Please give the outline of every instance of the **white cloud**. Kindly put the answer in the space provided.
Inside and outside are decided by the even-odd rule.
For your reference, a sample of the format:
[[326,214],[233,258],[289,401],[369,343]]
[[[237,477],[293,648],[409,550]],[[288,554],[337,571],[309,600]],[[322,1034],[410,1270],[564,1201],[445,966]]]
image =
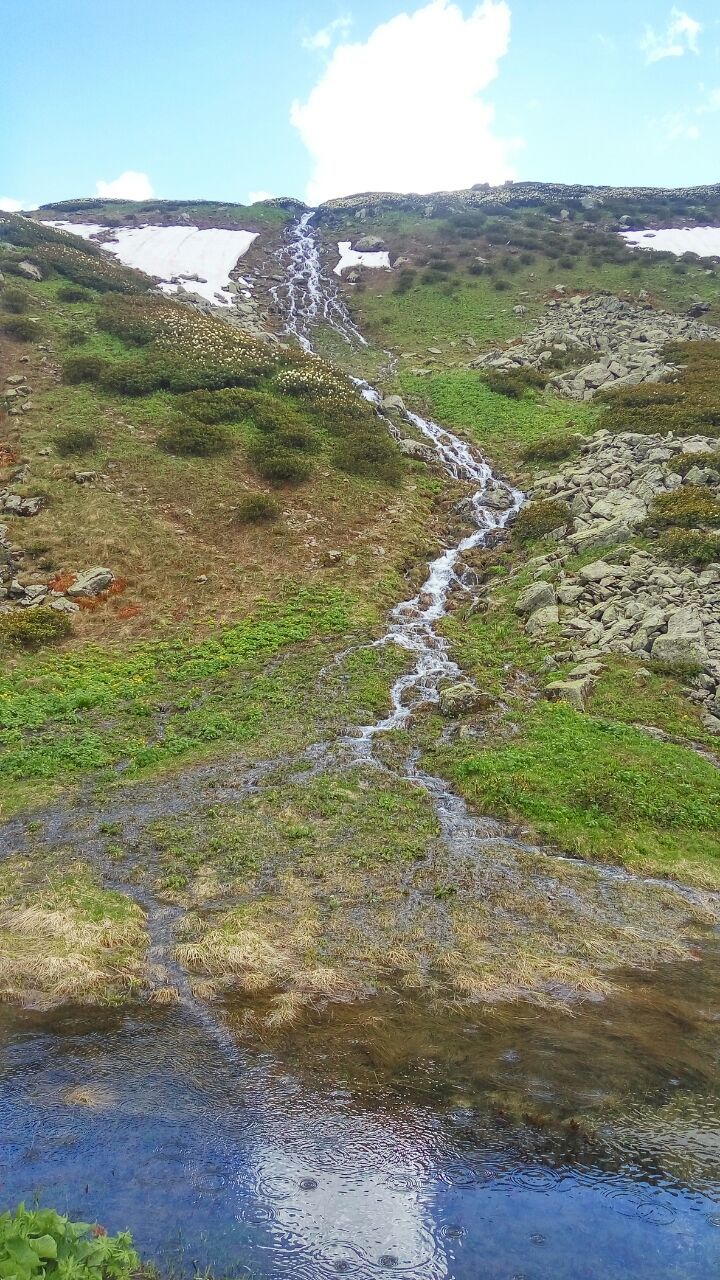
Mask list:
[[23,207],[22,201],[6,196],[0,196],[0,211],[9,212],[19,212]]
[[272,193],[262,190],[248,192],[247,203],[251,205],[257,202],[268,200],[273,198]]
[[452,0],[433,0],[412,14],[403,13],[375,28],[365,43],[342,44],[336,48],[306,102],[292,104],[291,119],[313,159],[313,170],[306,197],[313,204],[332,197],[366,190],[425,191],[466,187],[481,181],[500,182],[514,174],[507,155],[515,144],[494,136],[494,109],[477,96],[497,75],[499,61],[508,49],[511,11],[505,0],[484,0],[467,19]]
[[303,48],[310,51],[323,51],[329,49],[334,40],[341,37],[348,31],[352,24],[352,18],[348,15],[343,15],[330,22],[327,26],[304,38],[302,42]]
[[154,194],[150,180],[147,174],[131,170],[123,172],[118,178],[109,182],[98,180],[96,186],[96,195],[105,198],[115,198],[127,200],[145,200],[151,198]]
[[700,136],[700,130],[698,126],[688,121],[682,113],[670,113],[660,119],[660,129],[666,140],[671,142],[684,140],[689,141],[696,141]]
[[702,27],[700,23],[683,10],[673,7],[666,29],[662,32],[656,32],[652,27],[647,26],[640,46],[650,63],[669,57],[682,57],[687,51],[698,54],[698,37]]

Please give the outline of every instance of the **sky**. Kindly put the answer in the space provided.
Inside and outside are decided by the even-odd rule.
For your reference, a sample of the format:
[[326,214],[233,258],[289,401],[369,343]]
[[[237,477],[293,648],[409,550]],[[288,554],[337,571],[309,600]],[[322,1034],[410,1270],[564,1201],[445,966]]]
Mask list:
[[720,0],[691,0],[675,6],[664,0],[461,0],[21,0],[0,0],[3,64],[0,88],[0,207],[27,208],[56,200],[95,195],[248,201],[269,196],[295,195],[313,204],[327,198],[370,190],[428,191],[515,180],[677,186],[720,181]]

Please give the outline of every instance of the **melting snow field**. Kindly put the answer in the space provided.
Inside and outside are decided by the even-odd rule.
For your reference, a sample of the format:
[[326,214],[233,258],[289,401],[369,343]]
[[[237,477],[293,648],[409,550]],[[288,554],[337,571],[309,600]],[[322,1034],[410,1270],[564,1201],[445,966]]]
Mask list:
[[338,242],[338,248],[340,255],[340,259],[334,270],[335,274],[340,275],[344,269],[359,265],[374,268],[390,269],[389,253],[385,251],[359,252],[351,249],[351,241]]
[[689,252],[704,256],[720,256],[720,227],[696,227],[694,228],[669,228],[652,231],[633,231],[621,232],[622,236],[630,246],[659,251],[667,251],[680,255]]
[[148,226],[137,228],[111,228],[98,225],[60,221],[49,224],[87,239],[99,232],[107,234],[108,240],[101,240],[103,247],[115,254],[124,264],[159,278],[164,292],[175,293],[179,285],[171,282],[174,277],[200,276],[202,281],[182,280],[183,287],[218,305],[230,305],[230,298],[221,292],[229,285],[229,273],[247,250],[258,234],[242,230],[202,229],[185,226]]

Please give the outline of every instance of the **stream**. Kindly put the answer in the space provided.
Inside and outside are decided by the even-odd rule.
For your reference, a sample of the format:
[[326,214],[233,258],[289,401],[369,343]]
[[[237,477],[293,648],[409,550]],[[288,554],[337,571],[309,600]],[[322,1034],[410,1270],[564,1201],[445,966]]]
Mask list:
[[[586,1004],[573,1015],[521,1003],[428,1015],[410,997],[335,1007],[329,1016],[311,1013],[300,1027],[266,1038],[240,1036],[247,1000],[225,1003],[219,1018],[195,996],[176,965],[180,1003],[108,1010],[64,1009],[43,1013],[0,1005],[0,1208],[36,1200],[113,1230],[129,1228],[141,1253],[169,1273],[187,1276],[211,1266],[215,1275],[297,1280],[393,1275],[430,1280],[706,1280],[720,1271],[720,1039],[720,945],[709,929],[700,964],[667,964],[655,973],[628,973],[619,995]],[[442,684],[463,677],[437,627],[452,591],[462,589],[462,556],[504,525],[523,500],[464,441],[430,420],[405,410],[405,421],[428,443],[449,475],[468,484],[475,528],[432,561],[418,594],[395,605],[378,645],[396,644],[411,654],[412,666],[394,683],[388,714],[349,733],[338,745],[358,763],[385,768],[373,755],[377,735],[404,727],[418,708],[437,702]],[[323,263],[312,212],[296,221],[279,256],[285,277],[273,292],[290,334],[311,353],[313,325],[329,324],[350,344],[364,343]],[[493,824],[476,822],[444,782],[408,765],[408,775],[432,796],[448,849],[483,851]],[[153,958],[168,964],[176,910],[147,902]],[[360,379],[357,387],[382,415],[382,395]],[[315,764],[337,744],[321,744],[305,754]],[[517,845],[543,865],[557,855]]]

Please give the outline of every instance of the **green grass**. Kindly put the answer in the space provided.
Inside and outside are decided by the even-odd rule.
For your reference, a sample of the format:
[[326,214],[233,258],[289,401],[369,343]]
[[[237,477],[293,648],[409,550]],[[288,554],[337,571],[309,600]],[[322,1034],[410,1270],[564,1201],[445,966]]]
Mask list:
[[720,884],[720,779],[716,766],[681,746],[660,742],[638,729],[597,716],[580,713],[562,704],[539,703],[529,714],[518,738],[497,748],[480,749],[463,745],[438,751],[438,760],[465,796],[486,813],[523,824],[532,837],[553,843],[568,852],[703,883]]
[[[327,682],[317,679],[349,625],[363,625],[363,614],[337,589],[323,592],[300,591],[280,605],[268,605],[252,618],[201,640],[178,639],[139,644],[124,652],[92,646],[21,661],[0,682],[0,784],[6,811],[84,773],[101,770],[106,778],[121,763],[124,776],[165,768],[172,763],[236,746],[262,743],[269,755],[313,740],[325,720],[339,728],[384,709],[389,685],[406,660],[395,650],[361,650],[349,655],[342,667],[331,667]],[[268,672],[267,664],[283,654],[286,660]]]
[[402,393],[428,405],[432,415],[442,422],[465,433],[494,458],[506,464],[514,462],[524,447],[548,434],[581,432],[588,434],[597,429],[599,410],[586,403],[569,402],[551,394],[532,393],[518,402],[490,390],[477,370],[458,370],[434,373],[427,377],[420,377],[407,373],[400,376],[399,381]]

